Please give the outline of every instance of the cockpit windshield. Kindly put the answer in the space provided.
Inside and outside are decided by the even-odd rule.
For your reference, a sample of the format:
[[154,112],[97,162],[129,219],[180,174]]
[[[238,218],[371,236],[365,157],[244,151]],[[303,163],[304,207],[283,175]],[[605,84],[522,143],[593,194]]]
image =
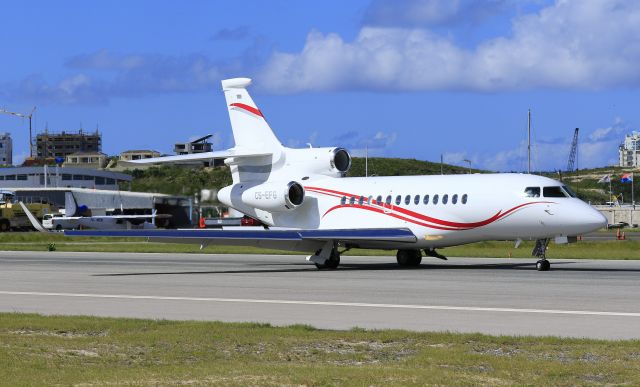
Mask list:
[[548,187],[543,187],[543,196],[546,197],[561,198],[566,197],[570,197],[570,195],[564,191],[562,187],[558,186],[550,186]]
[[569,187],[565,185],[565,186],[562,187],[563,189],[570,197],[575,198],[577,197],[577,194]]
[[540,197],[540,187],[529,187],[525,188],[525,196],[528,197]]

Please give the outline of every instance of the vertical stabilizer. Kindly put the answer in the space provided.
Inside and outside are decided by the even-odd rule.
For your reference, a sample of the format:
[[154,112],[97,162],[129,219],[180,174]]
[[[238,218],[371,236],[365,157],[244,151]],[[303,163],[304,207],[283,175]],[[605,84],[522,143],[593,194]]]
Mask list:
[[262,113],[255,104],[246,89],[251,83],[251,79],[247,78],[234,78],[221,81],[225,96],[236,148],[266,151],[274,153],[283,148],[281,144],[274,134],[264,117]]

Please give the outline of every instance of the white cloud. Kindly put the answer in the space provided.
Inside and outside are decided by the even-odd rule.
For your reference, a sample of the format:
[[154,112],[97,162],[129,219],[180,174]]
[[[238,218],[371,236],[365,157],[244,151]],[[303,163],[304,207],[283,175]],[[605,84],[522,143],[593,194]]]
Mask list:
[[353,41],[346,41],[335,33],[323,34],[316,31],[310,32],[302,50],[297,53],[274,52],[260,73],[260,83],[275,93],[315,90],[466,90],[489,91],[546,88],[590,90],[608,87],[637,87],[640,83],[640,73],[636,70],[640,59],[640,2],[632,0],[595,1],[559,0],[541,11],[516,17],[512,22],[512,35],[487,40],[471,49],[461,47],[449,38],[438,35],[426,29],[414,28],[363,27]]

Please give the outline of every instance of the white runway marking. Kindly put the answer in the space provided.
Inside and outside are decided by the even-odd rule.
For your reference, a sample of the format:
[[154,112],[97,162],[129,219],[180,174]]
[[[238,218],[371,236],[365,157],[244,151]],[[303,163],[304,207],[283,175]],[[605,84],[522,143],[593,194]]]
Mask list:
[[456,306],[418,305],[386,304],[362,303],[318,301],[290,300],[246,299],[220,298],[195,297],[150,296],[138,295],[89,294],[77,293],[22,292],[14,291],[0,291],[0,295],[33,296],[56,297],[92,298],[107,299],[144,300],[189,301],[232,303],[242,303],[292,305],[327,306],[370,308],[404,309],[411,310],[440,310],[486,312],[524,313],[543,314],[574,315],[614,316],[625,317],[640,317],[640,313],[624,312],[591,311],[571,310],[535,309]]

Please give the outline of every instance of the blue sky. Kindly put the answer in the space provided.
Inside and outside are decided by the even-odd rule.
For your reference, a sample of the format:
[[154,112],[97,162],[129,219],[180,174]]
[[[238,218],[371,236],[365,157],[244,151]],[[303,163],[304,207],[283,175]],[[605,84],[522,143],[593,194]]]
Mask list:
[[[241,2],[205,1],[26,1],[4,3],[0,23],[2,41],[0,81],[0,107],[24,113],[37,106],[34,124],[37,132],[99,128],[103,133],[103,152],[113,155],[127,149],[154,149],[171,154],[173,143],[213,132],[217,148],[233,146],[220,79],[242,76],[254,78],[251,93],[283,144],[293,146],[346,146],[359,155],[367,145],[373,155],[437,161],[443,153],[446,162],[462,165],[467,158],[477,167],[503,171],[525,170],[527,109],[533,110],[534,170],[565,169],[574,127],[581,128],[579,163],[582,168],[614,164],[624,135],[640,127],[640,2],[629,0],[544,1],[540,0],[430,0],[270,1],[248,0]],[[20,162],[28,152],[28,123],[2,114],[0,130],[13,133],[15,161]]]

